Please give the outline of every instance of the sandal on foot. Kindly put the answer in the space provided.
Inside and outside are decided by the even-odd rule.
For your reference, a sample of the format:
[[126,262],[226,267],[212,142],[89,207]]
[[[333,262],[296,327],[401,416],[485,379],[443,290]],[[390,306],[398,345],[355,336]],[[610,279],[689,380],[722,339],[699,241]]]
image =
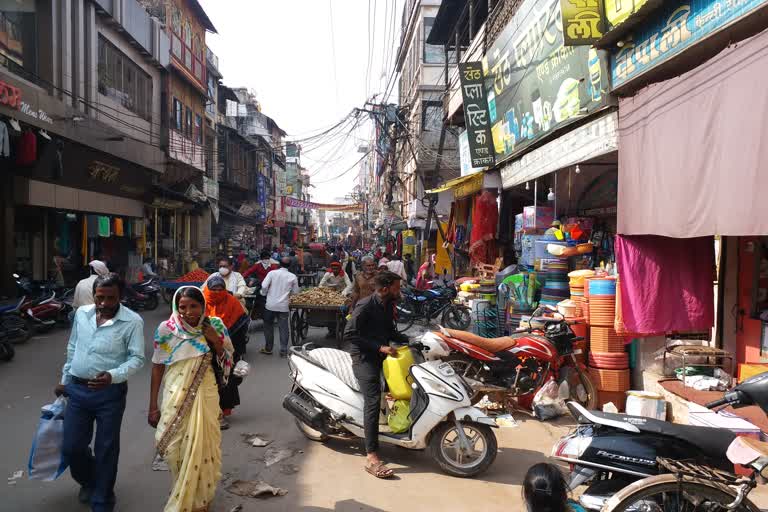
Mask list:
[[386,466],[383,462],[379,462],[375,464],[366,464],[365,470],[370,474],[380,479],[386,479],[390,478],[394,475],[394,471],[390,468]]

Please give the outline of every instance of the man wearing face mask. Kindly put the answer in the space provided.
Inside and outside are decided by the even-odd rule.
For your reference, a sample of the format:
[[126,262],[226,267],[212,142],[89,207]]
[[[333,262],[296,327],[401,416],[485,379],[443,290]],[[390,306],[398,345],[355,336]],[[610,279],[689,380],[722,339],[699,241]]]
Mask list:
[[219,276],[224,280],[227,291],[235,296],[245,308],[245,302],[244,297],[246,290],[246,283],[243,275],[238,272],[233,271],[231,263],[228,258],[220,258],[218,262],[219,268],[218,272],[212,274],[208,278],[203,286],[204,289],[207,288],[208,281],[214,276]]
[[[64,394],[70,398],[64,421],[63,457],[68,461],[71,475],[82,486],[78,497],[81,503],[90,503],[92,512],[111,512],[115,504],[114,489],[118,467],[121,423],[126,404],[127,380],[139,371],[145,361],[143,327],[143,321],[139,315],[120,304],[122,282],[116,273],[97,277],[93,285],[94,304],[79,307],[76,312],[68,345],[61,383],[55,390],[56,396]],[[93,441],[93,454],[90,447]]]
[[269,272],[279,269],[279,265],[275,260],[271,259],[271,253],[267,250],[262,250],[260,254],[260,260],[243,273],[243,277],[246,279],[252,275],[257,278],[259,282],[263,282]]

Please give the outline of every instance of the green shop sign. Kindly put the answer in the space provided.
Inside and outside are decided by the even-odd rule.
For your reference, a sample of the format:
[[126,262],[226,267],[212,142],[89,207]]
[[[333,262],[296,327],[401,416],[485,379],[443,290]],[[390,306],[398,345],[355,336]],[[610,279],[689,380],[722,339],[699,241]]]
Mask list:
[[602,52],[586,46],[564,46],[560,0],[524,0],[518,11],[496,40],[482,61],[490,115],[492,136],[497,163],[516,155],[532,144],[557,130],[589,115],[606,105],[609,88],[607,62]]

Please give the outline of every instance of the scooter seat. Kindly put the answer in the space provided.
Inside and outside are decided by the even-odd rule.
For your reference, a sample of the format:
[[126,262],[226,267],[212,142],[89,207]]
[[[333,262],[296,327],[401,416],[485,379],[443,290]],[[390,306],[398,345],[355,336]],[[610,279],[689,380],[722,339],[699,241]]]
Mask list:
[[307,352],[307,355],[316,363],[323,367],[338,378],[348,386],[355,391],[360,392],[360,388],[359,383],[353,372],[352,365],[352,360],[350,354],[344,351],[330,348],[317,348]]
[[728,448],[735,438],[735,434],[726,429],[676,424],[645,417],[596,411],[588,411],[575,402],[568,402],[572,414],[580,423],[589,422],[633,432],[645,432],[668,437],[697,447],[704,456],[718,459],[725,458]]

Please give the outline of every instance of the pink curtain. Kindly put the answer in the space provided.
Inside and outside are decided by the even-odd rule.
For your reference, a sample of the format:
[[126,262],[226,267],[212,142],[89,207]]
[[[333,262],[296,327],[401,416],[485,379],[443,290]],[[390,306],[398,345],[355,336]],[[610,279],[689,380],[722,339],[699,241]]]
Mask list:
[[484,190],[476,199],[472,220],[472,229],[470,239],[470,253],[472,263],[480,263],[491,264],[495,262],[497,256],[496,243],[496,233],[498,221],[498,206],[495,195],[488,190]]
[[621,302],[623,321],[628,333],[646,335],[662,334],[674,331],[706,331],[714,325],[714,299],[713,280],[714,258],[714,237],[703,237],[683,239],[649,235],[626,236],[620,235],[616,239],[616,257],[620,280]]

